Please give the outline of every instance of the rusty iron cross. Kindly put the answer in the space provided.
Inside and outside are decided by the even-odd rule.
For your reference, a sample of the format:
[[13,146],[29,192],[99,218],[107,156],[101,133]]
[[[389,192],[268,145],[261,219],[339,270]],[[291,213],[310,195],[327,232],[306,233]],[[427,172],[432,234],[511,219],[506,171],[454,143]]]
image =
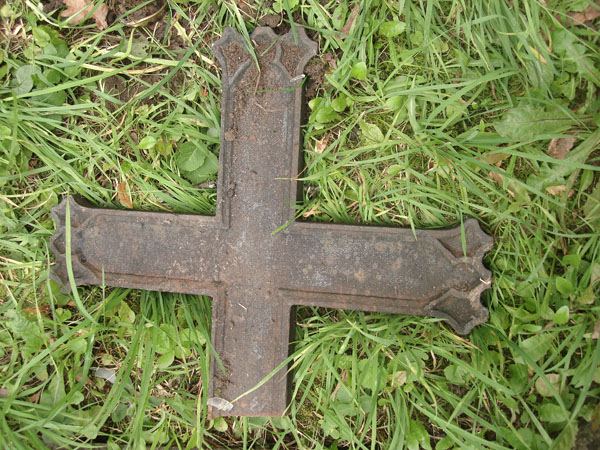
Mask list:
[[[300,124],[302,100],[301,78],[305,64],[316,52],[316,45],[300,28],[281,36],[262,26],[251,34],[257,60],[252,58],[242,36],[228,27],[212,49],[222,68],[221,138],[216,216],[207,216],[99,209],[69,199],[72,273],[75,285],[95,284],[212,296],[212,347],[210,394],[211,415],[282,416],[289,401],[288,377],[285,367],[268,379],[268,375],[288,358],[294,334],[294,305],[303,305],[441,317],[459,333],[464,334],[488,318],[488,311],[480,304],[480,294],[491,285],[490,272],[482,265],[482,258],[493,242],[481,229],[475,219],[466,220],[462,228],[417,231],[388,227],[342,225],[294,221],[294,207],[302,192],[297,179],[300,169]],[[52,276],[69,292],[65,247],[66,200],[52,210],[58,228],[50,243],[56,258]],[[289,222],[281,232],[273,232]],[[262,387],[252,389],[267,378]]]

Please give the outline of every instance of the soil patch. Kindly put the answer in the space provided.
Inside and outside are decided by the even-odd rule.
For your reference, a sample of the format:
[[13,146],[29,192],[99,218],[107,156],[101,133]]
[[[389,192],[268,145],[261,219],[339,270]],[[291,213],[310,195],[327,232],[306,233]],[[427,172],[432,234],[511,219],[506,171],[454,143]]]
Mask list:
[[[98,102],[104,101],[106,107],[110,112],[114,112],[125,103],[135,99],[139,95],[147,89],[150,89],[146,85],[127,79],[123,76],[115,75],[102,80],[102,91],[118,100],[118,102],[100,98],[92,93],[92,100]],[[161,89],[163,90],[167,89],[172,94],[176,96],[180,94],[186,77],[182,71],[178,71]],[[138,75],[138,78],[151,85],[155,85],[161,81],[163,76],[159,74]],[[140,104],[155,104],[157,93],[140,100]]]
[[310,60],[305,69],[305,73],[308,77],[307,85],[306,86],[305,97],[307,101],[312,99],[316,97],[319,90],[325,83],[325,73],[326,63],[317,57]]
[[269,14],[259,18],[259,20],[258,21],[260,25],[269,27],[274,28],[278,27],[282,22],[282,17],[279,15],[273,14]]
[[[114,14],[114,18],[124,16],[123,20],[128,23],[137,23],[156,14],[164,5],[164,0],[158,0],[153,2],[149,2],[146,0],[110,0],[106,2],[109,8],[110,12]],[[160,19],[160,15],[147,22],[149,23],[154,22]]]
[[232,43],[222,48],[221,51],[226,61],[227,67],[227,71],[229,72],[229,76],[233,76],[233,75],[241,65],[249,59],[246,51],[236,42],[232,42]]
[[297,65],[302,53],[300,48],[296,46],[292,46],[282,43],[282,54],[281,61],[287,71],[292,77],[299,74],[295,74]]

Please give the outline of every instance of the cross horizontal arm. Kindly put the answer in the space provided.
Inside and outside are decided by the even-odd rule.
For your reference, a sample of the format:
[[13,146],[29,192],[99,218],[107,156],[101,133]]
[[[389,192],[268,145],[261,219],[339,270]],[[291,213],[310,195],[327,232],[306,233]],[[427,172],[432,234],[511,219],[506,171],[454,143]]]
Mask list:
[[68,292],[70,288],[66,264],[66,202],[69,201],[71,242],[71,259],[75,285],[95,284],[163,291],[211,295],[218,286],[218,266],[213,260],[218,253],[220,232],[213,217],[134,211],[112,210],[88,207],[70,197],[53,209],[52,213],[57,225],[57,233],[51,238],[50,245],[56,257],[56,264],[50,276],[62,285],[63,291]]
[[467,246],[464,256],[460,228],[445,230],[416,230],[391,228],[305,223],[295,223],[285,235],[282,253],[293,256],[281,260],[278,285],[290,304],[295,304],[441,317],[448,320],[458,333],[465,334],[474,326],[486,320],[488,313],[479,300],[481,292],[490,286],[490,272],[482,265],[481,257],[492,245],[491,237],[481,231],[477,221],[470,220],[463,224]]

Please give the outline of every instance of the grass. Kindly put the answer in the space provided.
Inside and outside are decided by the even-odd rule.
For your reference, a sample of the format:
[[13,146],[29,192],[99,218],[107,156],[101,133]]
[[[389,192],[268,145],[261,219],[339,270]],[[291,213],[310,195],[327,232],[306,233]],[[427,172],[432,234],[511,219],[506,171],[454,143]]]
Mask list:
[[[418,448],[563,449],[596,447],[600,408],[600,360],[598,284],[600,277],[600,152],[600,50],[599,20],[578,24],[568,18],[593,4],[584,0],[540,1],[425,0],[413,2],[351,1],[200,2],[171,0],[161,21],[167,32],[154,27],[128,28],[118,21],[99,32],[92,19],[74,27],[32,2],[13,1],[0,8],[0,277],[0,442],[3,448],[113,448],[142,446],[338,449]],[[287,417],[206,419],[211,300],[192,296],[96,287],[79,288],[77,298],[63,295],[47,277],[54,258],[47,246],[54,229],[49,210],[67,193],[82,195],[98,206],[171,211],[211,215],[215,206],[214,179],[193,185],[178,166],[177,148],[186,142],[201,142],[205,151],[219,152],[220,77],[208,45],[229,25],[246,34],[277,9],[285,26],[304,24],[319,41],[320,55],[310,66],[308,118],[304,130],[305,198],[297,213],[307,220],[442,228],[475,216],[496,241],[484,262],[493,271],[493,286],[481,298],[490,310],[490,320],[463,339],[437,319],[308,308],[299,309],[294,370],[294,401]],[[338,35],[356,8],[356,21],[343,40]],[[115,376],[109,381],[99,376],[99,366]],[[552,145],[564,148],[558,159]]]

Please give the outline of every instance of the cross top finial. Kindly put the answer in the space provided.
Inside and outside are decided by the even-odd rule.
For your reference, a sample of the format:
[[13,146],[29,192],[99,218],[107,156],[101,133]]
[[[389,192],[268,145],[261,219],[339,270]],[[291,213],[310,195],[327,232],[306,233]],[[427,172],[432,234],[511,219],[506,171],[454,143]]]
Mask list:
[[247,43],[241,35],[231,27],[226,27],[221,38],[213,43],[211,47],[222,69],[224,81],[233,82],[239,75],[257,62],[262,71],[268,62],[279,67],[288,74],[290,80],[302,75],[305,64],[317,53],[317,44],[308,38],[303,28],[297,27],[282,36],[276,35],[272,29],[267,27],[257,27],[250,36],[257,61],[253,61],[252,55],[248,48]]

